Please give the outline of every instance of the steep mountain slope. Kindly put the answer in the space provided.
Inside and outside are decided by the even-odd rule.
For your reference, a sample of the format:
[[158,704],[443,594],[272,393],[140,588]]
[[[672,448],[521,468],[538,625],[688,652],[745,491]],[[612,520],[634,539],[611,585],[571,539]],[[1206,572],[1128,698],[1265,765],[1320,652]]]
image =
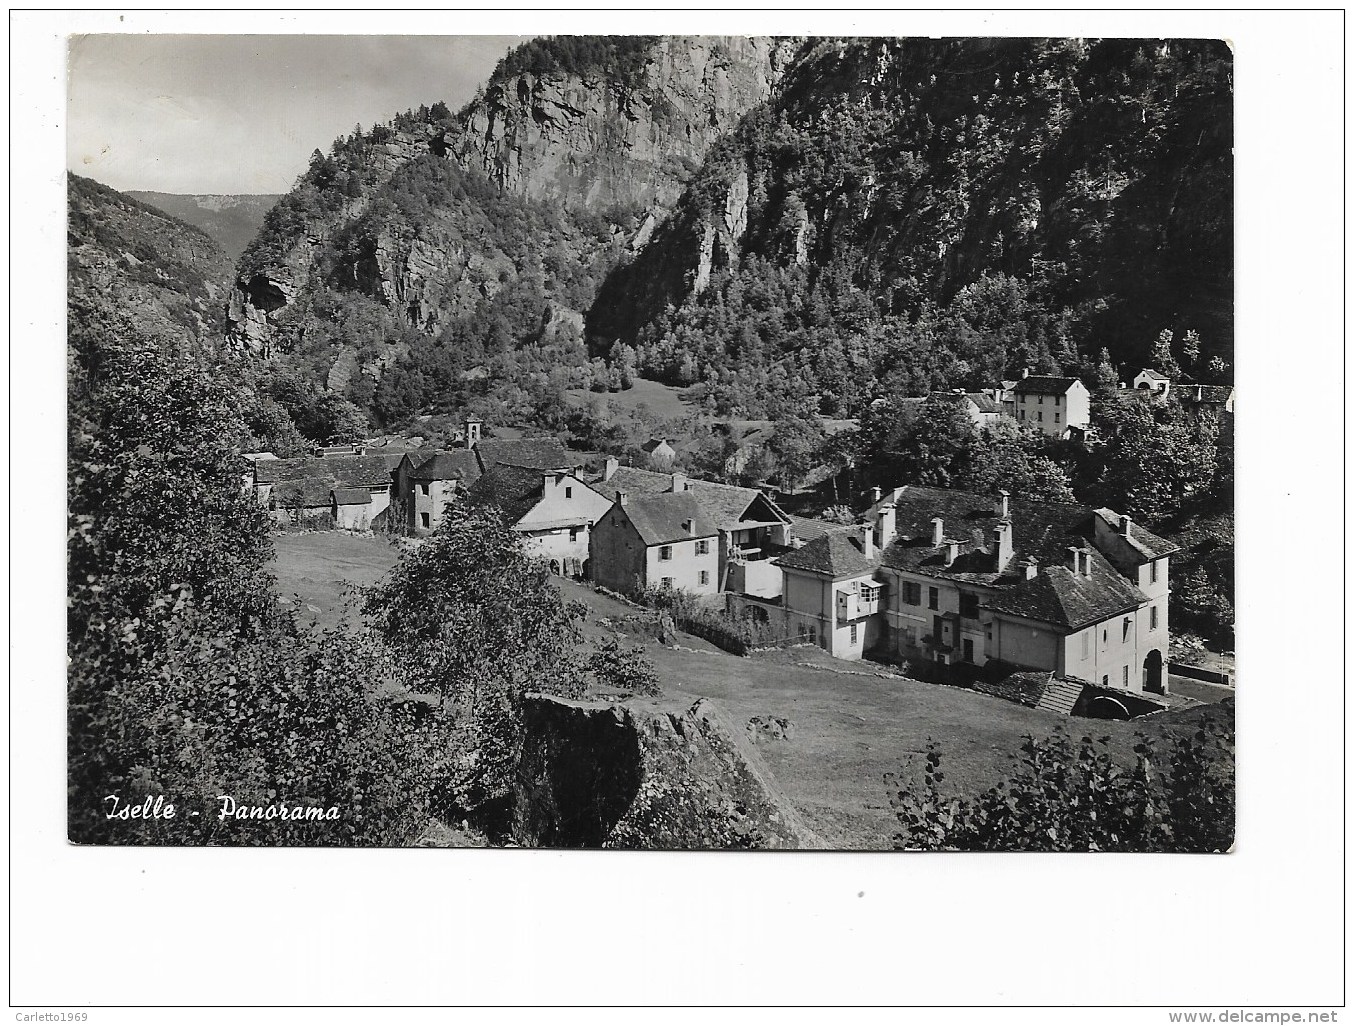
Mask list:
[[113,309],[133,322],[142,333],[174,346],[214,346],[223,332],[223,310],[232,271],[229,259],[215,242],[200,229],[92,180],[69,174],[68,179],[68,294],[73,308]]
[[236,261],[261,228],[265,216],[280,197],[276,195],[186,195],[132,190],[126,194],[139,201],[151,205],[203,230],[216,241],[232,262]]
[[674,381],[707,380],[721,405],[753,412],[766,409],[768,389],[792,408],[816,392],[826,392],[831,410],[853,413],[874,392],[988,384],[1024,365],[1081,372],[1106,347],[1117,364],[1141,362],[1160,330],[1199,332],[1202,354],[1189,369],[1205,379],[1225,374],[1232,343],[1232,152],[1231,54],[1221,41],[870,39],[818,41],[802,50],[773,98],[748,114],[731,137],[717,144],[675,208],[635,260],[611,274],[589,316],[588,331],[608,350],[616,338],[636,346],[639,370]]
[[[316,151],[299,187],[268,212],[263,230],[242,256],[230,309],[232,335],[240,344],[268,352],[284,351],[297,341],[287,335],[287,308],[329,288],[365,296],[383,307],[386,340],[408,328],[434,336],[497,297],[505,283],[538,273],[534,261],[545,262],[544,273],[544,299],[572,322],[591,301],[593,286],[581,281],[595,271],[601,276],[632,238],[642,240],[682,187],[713,139],[769,93],[792,44],[769,39],[565,37],[526,44],[505,58],[479,97],[455,117],[441,104],[396,116],[391,123],[337,140],[327,156]],[[503,218],[519,221],[542,217],[556,222],[557,245],[532,243],[515,256],[494,237]],[[538,309],[526,320],[561,317]],[[352,362],[336,353],[333,364]]]

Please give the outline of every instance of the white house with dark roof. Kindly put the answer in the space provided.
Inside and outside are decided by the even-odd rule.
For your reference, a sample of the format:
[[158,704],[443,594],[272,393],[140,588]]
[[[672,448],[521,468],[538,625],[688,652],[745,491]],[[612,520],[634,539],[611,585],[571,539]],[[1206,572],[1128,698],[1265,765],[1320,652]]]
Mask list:
[[891,490],[866,512],[883,549],[880,570],[887,592],[885,645],[891,654],[941,665],[1001,663],[1017,668],[1044,670],[1112,687],[1163,692],[1166,686],[1165,664],[1169,648],[1169,557],[1177,548],[1110,510],[1015,499],[1004,493],[992,498],[951,490],[910,486]]
[[1090,393],[1079,378],[1029,375],[1016,382],[1013,389],[1015,418],[1019,423],[1032,425],[1050,436],[1060,438],[1080,438],[1090,426]]
[[498,463],[479,477],[467,492],[467,501],[497,507],[513,531],[524,537],[528,551],[550,561],[552,572],[572,576],[587,575],[591,529],[612,504],[573,474],[564,470],[548,470]]

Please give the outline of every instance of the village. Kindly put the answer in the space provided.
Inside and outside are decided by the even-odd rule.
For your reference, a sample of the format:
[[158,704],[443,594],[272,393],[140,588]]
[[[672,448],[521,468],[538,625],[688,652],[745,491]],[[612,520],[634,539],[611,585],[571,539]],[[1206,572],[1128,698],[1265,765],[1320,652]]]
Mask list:
[[[909,678],[958,684],[1012,702],[1066,714],[1125,720],[1229,693],[1232,673],[1172,662],[1169,565],[1177,547],[1116,510],[1026,498],[1002,488],[990,495],[890,481],[860,483],[849,521],[785,513],[776,490],[703,480],[675,469],[671,440],[657,437],[643,447],[647,466],[622,465],[617,456],[571,450],[555,437],[495,437],[492,428],[469,416],[454,449],[427,448],[397,437],[326,446],[314,457],[279,459],[269,452],[244,454],[243,482],[283,531],[315,530],[396,535],[412,544],[436,531],[449,510],[462,502],[492,506],[555,577],[594,592],[646,602],[678,593],[742,628],[736,650],[812,645],[836,660],[882,664]],[[1026,374],[985,391],[935,393],[932,398],[953,402],[976,426],[1003,418],[1077,444],[1092,434],[1090,393],[1080,379]],[[1193,417],[1230,418],[1234,409],[1234,389],[1177,383],[1148,367],[1120,388],[1123,396],[1152,405],[1173,395]],[[1189,697],[1172,698],[1172,672],[1185,682]]]

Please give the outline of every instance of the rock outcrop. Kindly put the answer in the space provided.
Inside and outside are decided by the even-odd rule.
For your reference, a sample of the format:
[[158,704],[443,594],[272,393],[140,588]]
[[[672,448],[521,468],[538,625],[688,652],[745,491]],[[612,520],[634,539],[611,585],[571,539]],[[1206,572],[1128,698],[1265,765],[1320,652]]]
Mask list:
[[[645,44],[639,62],[623,69],[602,63],[573,71],[512,71],[502,63],[477,99],[444,123],[382,128],[330,157],[327,173],[360,180],[361,186],[337,204],[315,200],[315,183],[307,180],[279,206],[291,208],[263,228],[269,244],[251,246],[243,255],[228,306],[231,337],[241,347],[265,353],[273,351],[283,311],[323,273],[331,284],[359,290],[384,304],[401,323],[434,336],[451,319],[491,294],[524,269],[483,241],[484,232],[460,230],[485,215],[469,210],[447,211],[444,199],[434,199],[409,236],[377,236],[346,252],[337,273],[329,244],[385,199],[394,179],[414,161],[434,156],[486,177],[504,193],[578,214],[610,218],[621,249],[643,247],[677,199],[712,143],[771,93],[799,44],[795,40],[766,37],[657,37]],[[738,237],[746,227],[746,177],[741,198],[732,198],[726,233]],[[475,206],[462,195],[457,206]]]
[[517,777],[513,831],[517,842],[528,846],[578,848],[718,849],[737,848],[813,848],[822,846],[777,789],[765,765],[741,732],[727,727],[710,701],[702,700],[680,715],[632,705],[612,705],[535,695],[526,699],[524,750]]
[[619,206],[668,209],[713,141],[733,127],[742,114],[769,96],[798,43],[781,38],[696,36],[658,38],[648,49],[640,78],[631,81],[600,68],[579,74],[494,74],[482,97],[461,113],[463,131],[454,148],[464,166],[479,170],[506,190],[536,199],[554,199],[573,209],[597,210]]

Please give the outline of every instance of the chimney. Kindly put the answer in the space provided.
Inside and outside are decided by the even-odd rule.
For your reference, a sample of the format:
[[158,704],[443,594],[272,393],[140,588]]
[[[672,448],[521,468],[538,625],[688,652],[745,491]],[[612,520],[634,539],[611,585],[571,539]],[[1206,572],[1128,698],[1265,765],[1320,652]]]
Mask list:
[[1028,557],[1024,562],[1025,580],[1034,579],[1038,573],[1038,560],[1034,557]]
[[881,507],[876,518],[876,537],[877,543],[881,549],[886,549],[892,542],[896,534],[896,507],[891,501]]
[[686,519],[682,521],[682,530],[688,535],[692,535],[694,532],[694,521],[691,519]]
[[1125,537],[1131,537],[1132,519],[1127,515],[1121,515],[1120,522],[1120,533]]
[[1091,571],[1090,550],[1083,547],[1080,551],[1081,569],[1082,575],[1088,578],[1091,576]]
[[872,487],[871,491],[872,499],[872,503],[878,503],[881,498],[881,487],[876,485]]
[[944,539],[944,526],[942,518],[937,517],[932,519],[932,546],[937,547],[941,545]]
[[994,512],[1001,520],[1005,520],[1009,519],[1009,500],[1010,494],[1008,490],[1002,489],[997,492],[997,499],[994,505]]
[[862,527],[862,550],[863,554],[866,559],[873,559],[875,555],[875,530],[873,526],[867,524]]
[[1081,575],[1081,549],[1075,546],[1069,546],[1067,550],[1068,552],[1068,568],[1076,575]]
[[468,416],[465,421],[464,428],[464,435],[465,447],[468,449],[473,449],[480,439],[481,429],[481,422],[473,416]]
[[960,542],[955,539],[945,539],[946,553],[946,566],[952,566],[959,554]]
[[616,494],[616,501],[620,506],[625,506],[628,500],[628,492],[619,489]]
[[619,460],[614,457],[607,457],[605,461],[603,478],[603,482],[608,481],[612,478],[619,468]]
[[996,558],[995,571],[1002,574],[1009,565],[1013,556],[1012,525],[1008,520],[1002,520],[993,531],[993,547]]
[[674,472],[671,476],[671,491],[675,493],[688,490],[687,480],[684,474]]

